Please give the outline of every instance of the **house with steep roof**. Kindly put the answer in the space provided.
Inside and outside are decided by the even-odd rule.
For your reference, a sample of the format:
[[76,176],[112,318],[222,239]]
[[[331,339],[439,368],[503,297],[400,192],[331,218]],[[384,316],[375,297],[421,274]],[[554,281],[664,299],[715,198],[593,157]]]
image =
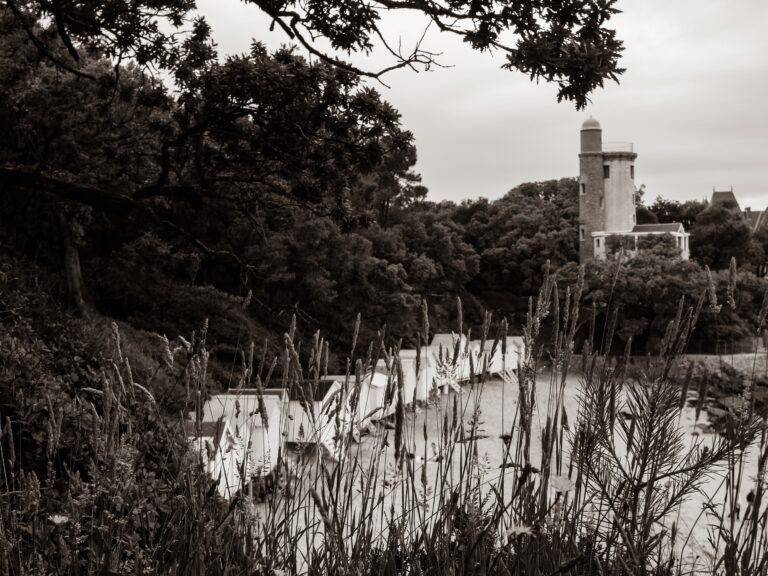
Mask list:
[[713,188],[713,192],[710,201],[710,205],[723,204],[728,204],[733,206],[742,216],[754,234],[764,226],[768,226],[768,210],[752,210],[750,206],[742,209],[732,189],[725,191],[718,191]]
[[629,251],[637,250],[639,237],[667,235],[673,237],[683,260],[689,259],[689,235],[681,223],[637,225],[636,216],[635,181],[635,163],[637,156],[631,143],[604,143],[602,139],[602,129],[598,121],[591,117],[583,123],[581,130],[579,193],[579,247],[580,261],[585,262],[592,259],[603,259],[610,255],[609,243],[612,237],[621,237],[622,244],[629,243]]
[[713,188],[712,196],[710,202],[712,204],[725,203],[729,203],[734,204],[738,207],[739,205],[732,188],[730,190],[722,191],[718,191]]

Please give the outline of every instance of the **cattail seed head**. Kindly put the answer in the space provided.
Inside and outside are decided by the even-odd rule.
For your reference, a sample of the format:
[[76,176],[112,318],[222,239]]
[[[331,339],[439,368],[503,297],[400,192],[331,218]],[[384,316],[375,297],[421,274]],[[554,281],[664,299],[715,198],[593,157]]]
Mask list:
[[553,289],[552,293],[553,305],[553,319],[554,323],[553,336],[553,342],[556,350],[559,344],[560,324],[560,307],[559,288],[556,281],[553,281]]
[[732,310],[736,309],[735,295],[737,284],[737,263],[735,257],[731,257],[729,271],[729,278],[727,290],[727,300],[729,305]]
[[459,334],[463,334],[463,307],[461,298],[458,295],[456,298],[457,313],[458,323],[458,328]]
[[317,492],[313,487],[310,491],[311,496],[327,530],[332,530],[332,524],[329,516],[328,511],[321,498]]
[[352,347],[350,356],[354,358],[354,352],[356,348],[358,338],[361,324],[361,315],[358,311],[355,322],[352,341]]
[[719,314],[721,307],[718,303],[716,288],[712,274],[710,268],[707,266],[705,266],[705,270],[707,277],[707,290],[709,298],[709,306],[712,311]]
[[767,315],[768,317],[768,289],[767,287],[764,293],[762,304],[760,311],[758,315],[758,332],[764,327]]
[[705,289],[700,296],[697,302],[694,313],[692,318],[690,331],[692,332],[696,326],[704,304],[708,292],[709,291]]
[[269,424],[267,411],[266,406],[264,400],[264,390],[263,390],[261,378],[257,375],[256,383],[257,387],[257,395],[258,409],[264,428],[267,429]]
[[115,345],[117,357],[120,362],[123,358],[121,340],[119,330],[117,323],[113,321],[111,324],[111,329],[113,338]]
[[395,458],[396,462],[401,462],[403,435],[405,413],[405,405],[406,401],[405,396],[403,371],[399,356],[396,359],[397,381],[397,402],[395,416]]

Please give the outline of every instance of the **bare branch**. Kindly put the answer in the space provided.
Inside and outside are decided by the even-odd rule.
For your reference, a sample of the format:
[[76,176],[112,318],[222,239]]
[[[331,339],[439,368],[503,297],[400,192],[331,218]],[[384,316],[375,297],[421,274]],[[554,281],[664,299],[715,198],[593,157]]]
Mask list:
[[7,4],[22,27],[30,40],[35,46],[42,57],[48,60],[57,66],[77,76],[92,80],[96,80],[95,76],[84,72],[68,64],[53,54],[47,45],[39,39],[34,32],[25,15],[12,0],[6,0]]
[[191,233],[172,222],[158,215],[151,207],[128,196],[105,190],[83,186],[37,174],[19,170],[0,168],[0,182],[10,185],[53,194],[61,198],[103,210],[125,214],[135,212],[143,215],[156,224],[169,230],[186,239],[207,255],[217,255],[226,256],[234,259],[240,263],[239,258],[230,252],[215,250],[209,247]]
[[60,0],[52,0],[52,5],[54,18],[59,36],[70,55],[78,63],[80,59],[78,53],[73,44],[65,28],[64,19],[61,8],[61,4]]

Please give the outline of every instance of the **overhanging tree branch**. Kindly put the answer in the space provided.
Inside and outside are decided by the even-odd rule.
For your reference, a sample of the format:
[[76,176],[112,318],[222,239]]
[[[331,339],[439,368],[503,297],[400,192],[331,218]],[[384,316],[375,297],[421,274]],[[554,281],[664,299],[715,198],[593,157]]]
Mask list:
[[96,77],[72,66],[54,54],[51,50],[35,33],[31,24],[27,21],[27,17],[15,3],[13,0],[6,0],[6,3],[14,15],[29,39],[38,50],[41,56],[60,68],[65,70],[77,76],[96,81]]
[[[215,250],[208,246],[192,233],[167,219],[158,215],[152,207],[129,196],[110,191],[76,184],[25,171],[0,168],[0,182],[9,186],[21,187],[34,191],[50,193],[62,199],[118,214],[124,214],[137,213],[147,218],[153,223],[186,239],[208,256],[222,256],[234,259],[242,266],[241,260],[234,254],[228,251]],[[173,187],[165,187],[169,191]]]

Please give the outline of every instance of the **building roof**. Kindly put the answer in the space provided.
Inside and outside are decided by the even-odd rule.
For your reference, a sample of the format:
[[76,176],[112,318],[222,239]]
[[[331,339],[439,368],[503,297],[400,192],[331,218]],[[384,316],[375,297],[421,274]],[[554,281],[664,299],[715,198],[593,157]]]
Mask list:
[[[225,423],[220,420],[213,422],[209,422],[203,421],[199,423],[199,437],[217,439],[225,427]],[[198,423],[196,422],[187,420],[184,423],[186,433],[188,437],[198,437]]]
[[765,211],[754,211],[749,208],[745,208],[744,212],[744,216],[752,231],[757,232],[761,227],[765,225],[768,220],[768,216]]
[[[246,388],[235,393],[228,393],[213,395],[205,403],[202,408],[202,420],[210,437],[213,427],[208,424],[216,424],[220,421],[227,423],[234,429],[246,427],[264,427],[259,409],[259,401],[258,396],[255,392],[249,393]],[[269,392],[265,390],[262,397],[268,418],[273,417],[276,410],[281,411],[287,398],[285,390],[275,390]],[[195,415],[193,411],[190,415],[190,419],[194,421]]]
[[582,125],[581,130],[601,130],[601,126],[597,120],[590,116]]
[[456,342],[460,342],[465,343],[466,339],[465,335],[460,335],[452,333],[437,333],[433,335],[433,337],[429,347],[436,348],[443,347],[443,348],[452,350],[455,348]]
[[720,203],[726,203],[731,204],[740,211],[744,219],[749,226],[752,232],[758,231],[761,227],[765,225],[768,220],[768,211],[762,211],[758,210],[754,211],[747,207],[742,210],[732,189],[728,191],[713,191],[712,197],[710,203],[712,205]]
[[210,445],[214,450],[218,449],[225,434],[230,437],[234,437],[232,430],[227,421],[221,420],[214,422],[199,422],[199,436],[198,433],[198,422],[188,420],[184,422],[185,431],[188,439],[199,442],[200,449],[205,445],[203,441],[210,441]]
[[422,359],[427,356],[428,350],[427,346],[422,346],[420,350],[418,351],[414,349],[401,349],[398,354],[399,358],[402,360],[416,360],[417,356],[421,355]]
[[655,233],[664,232],[668,233],[679,232],[683,232],[684,228],[682,224],[678,222],[673,223],[655,224],[645,224],[635,225],[631,232],[636,233]]
[[[506,344],[507,350],[514,348],[520,348],[525,344],[522,336],[506,336]],[[495,342],[497,349],[501,350],[502,344],[502,339],[496,340],[492,337],[488,337],[485,341],[484,346],[484,351],[491,351]],[[470,341],[470,347],[474,347],[478,348],[483,340],[477,339]]]
[[738,200],[736,200],[736,196],[733,192],[733,187],[729,190],[713,190],[710,204],[723,204],[727,203],[732,205],[739,211],[752,232],[756,232],[768,223],[768,210],[753,210],[748,207],[742,210]]
[[316,382],[313,380],[306,380],[301,384],[301,388],[298,386],[291,386],[289,393],[289,400],[296,401],[302,400],[302,390],[305,393],[310,390],[314,392],[312,400],[317,401],[323,401],[333,387],[337,382],[337,380],[329,378],[327,379],[321,379]]
[[[247,398],[253,397],[258,398],[258,394],[261,393],[263,397],[276,397],[286,402],[288,398],[288,388],[262,388],[261,392],[256,388],[230,388],[224,393],[228,396]],[[224,394],[221,394],[217,396],[223,396]]]
[[710,203],[713,205],[720,203],[731,203],[735,204],[740,211],[741,209],[735,196],[732,189],[728,191],[713,191]]

